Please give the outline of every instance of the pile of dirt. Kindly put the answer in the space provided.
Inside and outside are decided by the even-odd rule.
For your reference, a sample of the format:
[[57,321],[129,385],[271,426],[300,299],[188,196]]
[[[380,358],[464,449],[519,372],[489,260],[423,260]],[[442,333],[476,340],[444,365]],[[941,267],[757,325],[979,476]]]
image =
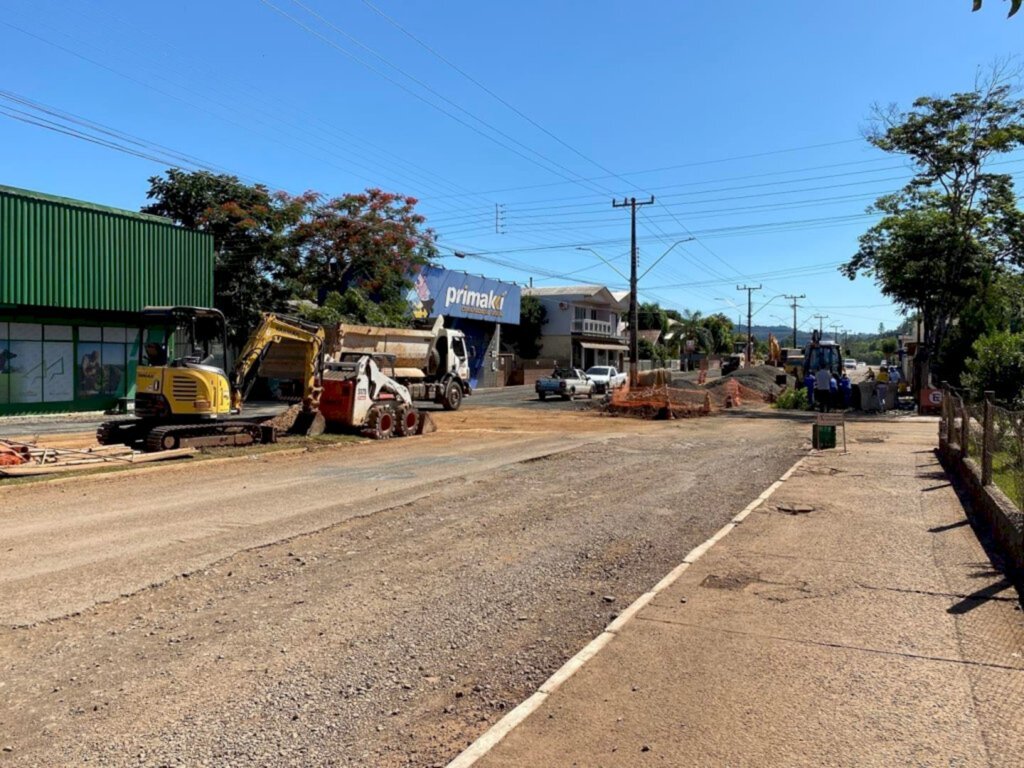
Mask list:
[[296,434],[311,436],[322,434],[326,426],[323,416],[315,412],[304,412],[302,404],[298,403],[289,407],[287,410],[268,420],[261,422],[264,426],[273,426],[277,435]]
[[603,412],[614,415],[623,415],[646,419],[667,419],[709,415],[713,409],[713,404],[708,392],[697,388],[681,388],[666,386],[653,387],[623,388],[616,391],[608,402],[603,404]]

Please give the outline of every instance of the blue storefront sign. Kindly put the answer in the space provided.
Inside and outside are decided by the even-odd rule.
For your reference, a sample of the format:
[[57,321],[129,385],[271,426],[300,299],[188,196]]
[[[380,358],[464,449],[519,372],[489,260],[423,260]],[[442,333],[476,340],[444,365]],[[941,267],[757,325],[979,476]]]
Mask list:
[[426,265],[411,277],[414,285],[408,296],[413,315],[418,319],[434,318],[440,315],[507,324],[518,325],[520,320],[520,287],[514,284]]

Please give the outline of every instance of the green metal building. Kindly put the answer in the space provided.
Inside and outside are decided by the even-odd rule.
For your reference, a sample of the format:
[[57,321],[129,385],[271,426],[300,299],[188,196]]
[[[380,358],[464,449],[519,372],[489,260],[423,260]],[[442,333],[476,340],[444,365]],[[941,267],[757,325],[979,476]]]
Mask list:
[[111,409],[121,399],[134,396],[135,369],[139,354],[138,312],[145,306],[175,305],[212,306],[214,261],[213,236],[176,226],[166,219],[0,185],[0,415]]

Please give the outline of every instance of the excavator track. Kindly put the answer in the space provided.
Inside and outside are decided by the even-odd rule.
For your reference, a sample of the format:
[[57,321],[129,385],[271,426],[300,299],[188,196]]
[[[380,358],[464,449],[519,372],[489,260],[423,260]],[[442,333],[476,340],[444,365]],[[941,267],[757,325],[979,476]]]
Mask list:
[[189,447],[243,446],[264,442],[276,442],[276,435],[273,428],[250,422],[233,421],[205,424],[171,425],[157,427],[147,432],[145,440],[145,451],[152,452]]
[[115,445],[122,444],[130,446],[141,438],[138,422],[126,421],[111,421],[103,423],[97,428],[96,437],[97,443],[101,445]]

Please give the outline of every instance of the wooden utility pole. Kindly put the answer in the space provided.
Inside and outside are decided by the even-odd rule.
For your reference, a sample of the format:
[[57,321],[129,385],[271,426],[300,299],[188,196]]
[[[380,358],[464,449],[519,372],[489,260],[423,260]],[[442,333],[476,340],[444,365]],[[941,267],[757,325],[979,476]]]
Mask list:
[[802,294],[800,295],[784,295],[784,298],[791,301],[791,305],[793,313],[793,330],[792,347],[797,349],[797,316],[798,300],[807,297]]
[[630,330],[630,386],[635,387],[637,383],[638,365],[638,318],[637,285],[638,258],[636,238],[636,212],[638,207],[654,204],[655,199],[652,194],[649,200],[638,202],[635,197],[625,199],[620,203],[613,199],[612,204],[614,208],[629,207],[631,212],[631,261],[630,284],[630,318],[629,322]]
[[748,295],[748,315],[746,349],[746,364],[749,366],[752,360],[752,303],[752,291],[763,289],[761,284],[757,286],[737,286],[737,291],[747,291]]

